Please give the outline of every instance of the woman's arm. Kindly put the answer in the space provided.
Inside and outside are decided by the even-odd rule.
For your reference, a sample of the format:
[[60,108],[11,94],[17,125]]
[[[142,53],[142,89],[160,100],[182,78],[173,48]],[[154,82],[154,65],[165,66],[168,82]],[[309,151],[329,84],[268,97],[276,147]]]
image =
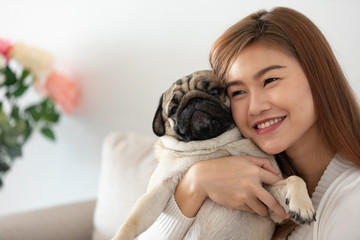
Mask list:
[[232,156],[229,157],[198,162],[188,170],[179,183],[175,192],[175,200],[183,214],[190,218],[195,216],[205,199],[208,197],[213,201],[217,203],[233,209],[237,209],[255,213],[264,216],[268,216],[267,206],[284,219],[289,217],[285,211],[271,194],[263,188],[262,183],[271,185],[280,180],[279,173],[271,164],[269,159],[246,156]]

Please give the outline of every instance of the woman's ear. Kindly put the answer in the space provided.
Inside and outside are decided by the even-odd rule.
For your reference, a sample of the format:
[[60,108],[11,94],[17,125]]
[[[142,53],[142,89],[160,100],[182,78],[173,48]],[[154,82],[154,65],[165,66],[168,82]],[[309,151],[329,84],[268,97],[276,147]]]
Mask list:
[[162,107],[163,99],[163,94],[160,99],[158,107],[153,120],[153,131],[156,135],[160,137],[164,135],[165,133],[165,123],[162,117],[162,113],[163,109]]

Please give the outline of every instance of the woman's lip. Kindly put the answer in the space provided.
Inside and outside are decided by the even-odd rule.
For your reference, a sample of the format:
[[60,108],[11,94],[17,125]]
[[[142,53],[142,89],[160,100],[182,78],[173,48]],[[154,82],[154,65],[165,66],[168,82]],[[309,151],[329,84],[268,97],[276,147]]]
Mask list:
[[264,134],[270,132],[274,130],[282,124],[284,119],[287,117],[285,116],[281,117],[278,117],[265,120],[260,121],[255,124],[254,127],[254,128],[258,135],[259,134]]

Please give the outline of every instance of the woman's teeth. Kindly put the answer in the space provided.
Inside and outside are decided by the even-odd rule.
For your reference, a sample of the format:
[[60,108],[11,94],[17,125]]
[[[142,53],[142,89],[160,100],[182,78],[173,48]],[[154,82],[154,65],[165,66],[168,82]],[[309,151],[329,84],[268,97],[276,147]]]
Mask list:
[[262,129],[270,126],[283,120],[285,118],[281,117],[279,118],[270,120],[263,123],[257,125],[258,130],[259,129]]

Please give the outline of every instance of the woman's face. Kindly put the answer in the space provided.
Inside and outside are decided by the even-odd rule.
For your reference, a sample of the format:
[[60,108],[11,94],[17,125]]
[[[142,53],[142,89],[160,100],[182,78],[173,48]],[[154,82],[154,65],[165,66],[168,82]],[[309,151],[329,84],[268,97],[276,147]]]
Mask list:
[[231,67],[226,77],[228,86],[227,90],[231,101],[231,107],[233,116],[236,123],[245,137],[253,140],[261,149],[270,154],[276,154],[284,151],[291,150],[291,148],[299,149],[316,135],[316,128],[315,123],[317,119],[314,106],[311,90],[304,72],[296,59],[274,45],[257,43],[243,49]]

